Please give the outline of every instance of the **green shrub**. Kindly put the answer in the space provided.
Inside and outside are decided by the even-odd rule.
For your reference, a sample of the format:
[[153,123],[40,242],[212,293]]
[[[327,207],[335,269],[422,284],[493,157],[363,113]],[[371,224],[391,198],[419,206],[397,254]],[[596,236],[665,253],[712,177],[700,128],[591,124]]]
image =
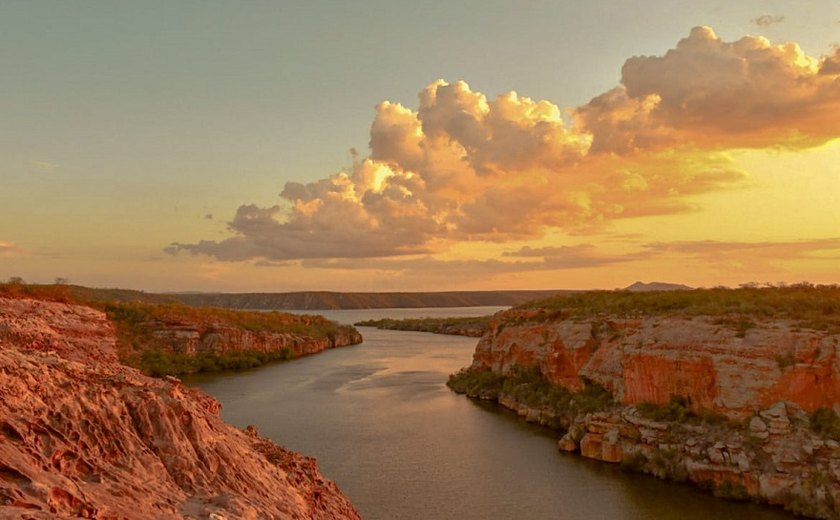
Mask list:
[[451,389],[457,393],[465,394],[471,397],[477,397],[485,399],[497,399],[500,393],[504,381],[504,377],[495,373],[488,369],[464,368],[458,372],[449,376],[447,384]]
[[835,440],[840,442],[840,417],[830,408],[819,408],[812,413],[810,417],[810,426],[813,431],[822,437]]
[[660,422],[672,422],[688,424],[699,424],[714,425],[741,428],[740,424],[735,423],[722,414],[707,410],[694,411],[690,409],[689,398],[677,395],[671,395],[668,404],[662,405],[650,402],[643,402],[636,405],[637,412],[644,418]]
[[650,402],[643,402],[636,405],[636,409],[641,416],[647,419],[662,422],[683,422],[693,414],[688,408],[688,402],[686,398],[678,395],[671,395],[668,405],[661,405]]
[[659,478],[668,479],[680,482],[687,480],[689,475],[681,456],[676,450],[670,449],[658,449],[650,460],[648,467],[651,473]]
[[747,500],[751,498],[746,488],[742,483],[725,480],[720,484],[713,487],[713,495],[720,498],[725,498],[737,500]]
[[513,365],[506,375],[497,374],[487,369],[477,369],[471,368],[463,369],[449,378],[448,385],[456,392],[487,399],[497,399],[503,395],[509,396],[517,402],[529,407],[538,408],[548,407],[560,414],[571,417],[581,413],[586,413],[604,410],[614,404],[612,396],[606,389],[592,382],[586,382],[583,389],[577,392],[573,392],[563,386],[552,384],[543,377],[538,367]]
[[622,459],[620,466],[623,470],[638,473],[646,472],[648,460],[641,451],[635,451],[632,455],[626,456]]
[[294,358],[293,352],[288,347],[274,352],[248,351],[242,351],[223,353],[205,353],[194,355],[168,352],[161,350],[147,350],[129,359],[127,364],[136,367],[148,375],[155,377],[227,370],[239,370],[259,367],[271,362],[288,360]]

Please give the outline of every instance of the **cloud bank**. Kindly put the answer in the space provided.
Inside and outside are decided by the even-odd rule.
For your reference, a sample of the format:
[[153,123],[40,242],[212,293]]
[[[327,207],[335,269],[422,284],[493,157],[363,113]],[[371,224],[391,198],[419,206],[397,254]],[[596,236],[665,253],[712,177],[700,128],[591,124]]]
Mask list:
[[[734,42],[722,42],[709,27],[697,27],[663,56],[629,58],[623,66],[621,84],[580,107],[564,110],[547,100],[534,100],[511,91],[491,99],[462,82],[435,81],[420,92],[417,111],[388,100],[377,105],[370,133],[370,152],[350,169],[312,183],[287,182],[276,206],[241,205],[229,224],[230,239],[171,244],[167,252],[186,251],[228,261],[254,260],[273,262],[308,260],[310,265],[361,264],[367,258],[433,255],[458,242],[504,242],[538,239],[551,230],[578,232],[596,230],[617,219],[680,213],[695,210],[688,196],[732,188],[743,183],[748,174],[736,168],[725,152],[735,148],[814,147],[840,135],[840,50],[820,59],[805,55],[795,43],[775,45],[760,37],[746,37]],[[549,251],[531,250],[505,254],[507,258],[540,256],[560,267],[611,261],[584,249]]]

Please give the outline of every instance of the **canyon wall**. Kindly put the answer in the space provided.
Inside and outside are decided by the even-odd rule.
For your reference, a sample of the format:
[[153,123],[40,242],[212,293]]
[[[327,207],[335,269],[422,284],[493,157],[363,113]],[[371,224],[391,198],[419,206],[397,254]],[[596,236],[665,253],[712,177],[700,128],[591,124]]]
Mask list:
[[[157,321],[146,324],[152,331],[146,347],[188,355],[215,354],[227,354],[237,352],[274,352],[286,349],[292,358],[317,353],[327,349],[362,343],[362,335],[350,326],[336,326],[334,331],[323,337],[314,337],[310,335],[287,332],[254,331],[235,326],[216,323],[207,324],[186,320],[179,321]],[[307,317],[300,318],[304,324]]]
[[[470,391],[475,396],[495,399],[527,420],[566,430],[559,442],[559,449],[669,479],[693,482],[724,497],[756,500],[778,505],[804,515],[822,518],[840,518],[840,444],[836,434],[817,433],[817,410],[834,417],[840,403],[840,335],[802,328],[789,321],[732,322],[713,316],[566,319],[546,310],[512,310],[496,315],[476,348],[472,369],[476,375],[488,370],[516,381],[517,367],[535,367],[543,379],[578,393],[570,402],[584,398],[584,389],[595,383],[611,393],[615,401],[598,411],[576,412],[574,406],[545,404],[541,397],[498,385]],[[537,393],[546,391],[543,387],[535,386]]]
[[479,341],[472,366],[505,374],[513,365],[536,366],[550,382],[575,390],[581,388],[585,381],[592,381],[608,389],[619,402],[629,405],[645,402],[667,404],[672,395],[684,397],[692,408],[713,411],[734,419],[747,417],[780,401],[793,402],[808,412],[840,403],[840,335],[799,328],[795,323],[778,320],[741,325],[728,323],[720,317],[649,317],[634,319],[614,319],[604,318],[580,320],[554,319],[541,310],[514,310],[498,314],[491,322],[490,331]]
[[219,416],[220,404],[202,391],[183,387],[176,378],[153,379],[117,362],[115,331],[105,315],[86,307],[33,300],[0,298],[0,509],[0,518],[37,518],[74,517],[112,519],[250,518],[305,519],[359,518],[358,513],[332,482],[321,476],[313,459],[287,451],[260,437],[252,427],[242,431],[224,423]]

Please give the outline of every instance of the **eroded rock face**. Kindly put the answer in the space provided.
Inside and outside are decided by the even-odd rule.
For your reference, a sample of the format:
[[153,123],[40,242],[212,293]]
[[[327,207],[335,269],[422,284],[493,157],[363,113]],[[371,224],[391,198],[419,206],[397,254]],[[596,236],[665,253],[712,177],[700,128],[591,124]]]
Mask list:
[[103,314],[85,307],[28,300],[0,299],[0,510],[1,518],[47,518],[62,517],[162,519],[191,518],[273,518],[306,519],[359,518],[358,513],[335,485],[320,475],[314,460],[285,450],[260,437],[255,430],[241,431],[221,421],[218,402],[200,391],[183,387],[174,377],[163,380],[149,378],[117,362],[113,330]]
[[[681,318],[654,317],[635,319],[564,320],[545,311],[513,311],[497,314],[475,351],[473,367],[507,374],[514,365],[536,366],[548,381],[576,391],[584,387],[584,381],[592,381],[610,390],[617,402],[597,412],[581,413],[546,406],[530,407],[504,391],[495,399],[527,420],[567,430],[558,442],[558,449],[605,462],[616,463],[663,478],[693,482],[726,497],[764,501],[811,517],[840,519],[840,443],[820,436],[811,428],[809,411],[840,405],[840,335],[796,328],[792,322],[760,322],[745,330],[736,330],[711,317]],[[641,412],[643,402],[667,405],[675,395],[699,413],[696,421],[655,420]],[[710,411],[727,417],[705,415]]]
[[225,354],[236,352],[274,352],[287,349],[293,358],[317,353],[327,349],[362,343],[361,333],[351,328],[345,328],[328,337],[320,338],[290,333],[251,331],[236,327],[220,324],[176,323],[156,323],[151,345],[157,348],[189,355],[199,355],[204,353]]
[[679,318],[654,317],[634,320],[623,319],[578,321],[543,318],[538,311],[511,311],[494,317],[489,332],[479,341],[472,366],[491,369],[503,375],[513,365],[538,366],[549,381],[576,390],[582,387],[584,379],[596,382],[611,391],[618,401],[628,405],[646,402],[666,404],[673,394],[685,397],[693,408],[711,410],[735,419],[746,417],[779,401],[794,402],[809,412],[821,407],[831,407],[840,401],[840,335],[796,328],[793,324],[779,321],[762,323],[740,332],[711,317]]

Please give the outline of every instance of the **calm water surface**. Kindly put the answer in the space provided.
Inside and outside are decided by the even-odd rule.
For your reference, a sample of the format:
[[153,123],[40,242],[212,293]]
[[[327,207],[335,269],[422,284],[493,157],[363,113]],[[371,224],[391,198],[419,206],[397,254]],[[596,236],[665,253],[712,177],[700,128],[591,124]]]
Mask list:
[[[254,423],[262,434],[289,448],[317,458],[322,472],[338,484],[366,519],[505,519],[622,520],[791,519],[786,513],[754,505],[718,500],[691,487],[623,473],[615,466],[557,452],[555,433],[525,423],[507,411],[454,394],[444,384],[448,375],[469,364],[477,339],[471,338],[360,328],[366,340],[361,345],[332,350],[314,356],[244,372],[198,377],[188,380],[218,398],[223,405],[222,417],[240,427]],[[474,315],[489,314],[501,308],[355,310],[323,312],[345,324],[368,318]]]

